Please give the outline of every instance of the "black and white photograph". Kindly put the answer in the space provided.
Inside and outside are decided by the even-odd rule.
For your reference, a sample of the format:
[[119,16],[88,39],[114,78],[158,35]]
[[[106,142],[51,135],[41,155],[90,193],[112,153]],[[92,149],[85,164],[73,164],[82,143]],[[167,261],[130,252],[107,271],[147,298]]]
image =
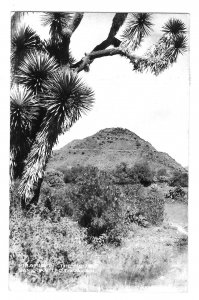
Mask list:
[[184,293],[188,291],[188,232],[189,168],[190,42],[190,14],[178,11],[158,12],[136,12],[130,11],[101,12],[73,11],[12,11],[10,15],[10,112],[9,195],[9,291],[23,291],[88,292],[177,292]]

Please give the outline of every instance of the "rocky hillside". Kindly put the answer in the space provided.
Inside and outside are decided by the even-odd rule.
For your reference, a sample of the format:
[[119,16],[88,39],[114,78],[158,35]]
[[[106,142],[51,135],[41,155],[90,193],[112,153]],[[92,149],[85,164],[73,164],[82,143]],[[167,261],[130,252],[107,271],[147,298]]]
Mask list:
[[53,152],[52,157],[48,164],[48,168],[58,169],[59,168],[69,168],[73,166],[84,166],[89,165],[96,166],[100,169],[108,170],[109,169],[114,169],[119,164],[123,162],[132,167],[136,163],[142,161],[147,161],[154,170],[157,170],[161,168],[166,168],[170,173],[174,170],[180,170],[185,171],[185,169],[166,153],[158,152],[152,145],[129,130],[121,128],[108,128],[101,130],[92,136],[79,140],[75,140],[65,146],[59,150]]

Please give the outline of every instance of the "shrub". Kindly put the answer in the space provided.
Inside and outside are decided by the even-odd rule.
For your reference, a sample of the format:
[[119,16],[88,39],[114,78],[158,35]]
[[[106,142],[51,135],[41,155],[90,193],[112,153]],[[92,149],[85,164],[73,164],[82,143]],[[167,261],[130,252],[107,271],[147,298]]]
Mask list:
[[131,170],[127,165],[127,164],[123,162],[117,166],[116,167],[115,171],[113,173],[114,183],[121,185],[137,183],[137,178],[133,172],[131,172]]
[[64,181],[66,184],[70,183],[74,181],[74,176],[72,172],[71,173],[71,169],[67,169],[69,170],[66,170],[62,173],[64,173]]
[[71,183],[76,183],[78,180],[79,175],[81,177],[85,170],[85,167],[80,166],[76,166],[69,169],[66,169],[62,171],[64,175],[64,181],[66,184]]
[[128,167],[126,163],[122,163],[116,167],[116,169],[113,174],[115,181],[113,181],[117,184],[125,185],[126,184],[135,184],[140,183],[145,186],[148,186],[153,183],[153,179],[154,175],[148,163],[146,162],[139,162],[141,163],[137,163],[132,167]]
[[89,254],[89,249],[84,240],[85,232],[79,229],[76,223],[66,218],[61,218],[58,223],[48,219],[43,219],[37,214],[32,217],[25,217],[19,214],[14,214],[10,219],[10,231],[9,266],[9,272],[14,275],[18,275],[22,280],[26,279],[32,284],[52,286],[57,288],[61,286],[65,287],[73,282],[82,274],[84,264]]
[[187,172],[175,171],[169,183],[170,186],[175,186],[188,187],[188,174]]
[[147,188],[141,188],[138,192],[138,196],[136,199],[136,207],[139,213],[144,216],[147,222],[154,225],[159,225],[164,219],[164,205],[165,201],[163,196],[158,189],[154,189],[149,187]]
[[45,172],[45,176],[44,179],[47,184],[49,185],[47,186],[58,188],[64,187],[64,178],[63,173],[57,170],[52,169],[50,170],[49,170]]
[[148,186],[153,183],[153,179],[154,175],[148,163],[146,162],[139,162],[141,163],[136,163],[133,168],[133,173],[136,174],[137,177],[140,183],[145,186]]
[[74,217],[80,225],[87,228],[88,240],[91,241],[93,237],[98,237],[105,233],[108,237],[108,242],[119,244],[124,234],[125,221],[125,198],[120,189],[113,185],[109,177],[106,172],[100,171],[96,168],[92,167],[86,167],[83,173],[79,175],[76,185],[70,190],[70,197],[74,206]]
[[167,175],[167,170],[164,168],[162,168],[157,171],[157,175],[158,177],[163,176],[167,176],[168,174]]
[[48,185],[46,181],[44,180],[41,187],[40,195],[38,205],[37,205],[40,210],[40,211],[45,208],[47,208],[51,214],[51,216],[53,212],[54,216],[56,213],[56,218],[67,216],[72,216],[73,212],[73,206],[68,195],[68,189],[66,185],[65,185],[63,181],[63,186],[56,185],[52,187]]
[[167,198],[173,199],[175,201],[181,201],[186,203],[188,199],[188,195],[186,190],[179,186],[177,187],[175,187],[169,190],[169,192],[164,196]]
[[120,244],[124,235],[130,228],[130,221],[142,226],[148,226],[149,224],[158,224],[162,222],[164,210],[164,199],[157,189],[153,190],[149,188],[142,187],[142,185],[130,185],[119,186],[114,184],[110,175],[110,174],[93,167],[85,167],[83,172],[76,177],[76,184],[72,186],[69,192],[69,197],[73,207],[73,218],[78,221],[79,225],[87,228],[88,240],[92,242],[93,237],[99,237],[104,234],[107,236],[106,241],[111,243]]

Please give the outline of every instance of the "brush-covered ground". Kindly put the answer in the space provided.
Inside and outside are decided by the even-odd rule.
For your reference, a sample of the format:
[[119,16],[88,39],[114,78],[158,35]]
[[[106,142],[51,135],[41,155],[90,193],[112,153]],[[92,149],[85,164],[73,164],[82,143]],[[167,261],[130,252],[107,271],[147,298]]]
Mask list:
[[[131,232],[120,247],[114,249],[110,247],[101,251],[93,258],[93,262],[88,267],[87,274],[79,279],[78,283],[74,286],[72,290],[77,291],[123,291],[128,292],[141,290],[142,291],[187,291],[187,244],[188,240],[186,228],[187,228],[187,209],[186,204],[180,203],[173,203],[171,204],[165,204],[167,213],[165,217],[167,220],[160,226],[155,226],[148,228],[141,228],[135,225],[134,232]],[[180,213],[182,213],[180,220],[179,219]],[[180,223],[175,223],[178,219]]]
[[18,196],[16,192],[17,186],[11,191],[10,212],[10,271],[9,289],[35,290],[54,289],[72,291],[125,291],[157,289],[187,291],[187,245],[188,241],[187,226],[187,186],[184,174],[175,174],[166,183],[162,178],[164,174],[159,174],[162,180],[154,180],[154,175],[145,163],[130,169],[124,165],[118,167],[116,171],[110,174],[93,167],[76,168],[62,172],[53,170],[47,172],[42,187],[38,205],[25,213],[21,211]]

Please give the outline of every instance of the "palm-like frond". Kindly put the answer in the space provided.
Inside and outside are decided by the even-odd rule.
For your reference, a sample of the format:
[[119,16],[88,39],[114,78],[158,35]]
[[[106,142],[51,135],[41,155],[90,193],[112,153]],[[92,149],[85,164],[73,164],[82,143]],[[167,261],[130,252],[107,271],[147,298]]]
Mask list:
[[[179,54],[185,54],[183,53],[187,51],[187,38],[184,33],[179,33],[180,31],[178,30],[176,35],[174,34],[169,34],[165,32],[156,45],[155,45],[149,49],[143,58],[137,59],[137,61],[134,60],[132,61],[133,65],[133,69],[137,71],[142,72],[145,70],[148,70],[156,75],[160,74],[163,71],[173,64],[176,61]],[[185,27],[180,27],[184,30]],[[181,24],[180,21],[179,24]]]
[[71,13],[57,12],[47,12],[43,14],[42,19],[42,24],[45,26],[50,26],[50,32],[51,38],[55,40],[56,41],[60,41],[60,40],[62,37],[63,32],[62,32],[64,28],[68,27],[68,25],[70,22],[72,18],[72,17]]
[[72,54],[71,50],[69,50],[69,64],[71,65],[76,63],[76,60]]
[[[45,39],[44,43],[45,51],[52,57],[54,57],[57,63],[62,65],[66,65],[67,63],[71,64],[75,63],[75,60],[72,55],[70,50],[68,50],[68,48],[69,44],[66,36],[63,36],[63,37],[62,41],[58,42],[54,41],[55,40],[50,39],[46,41]],[[66,38],[66,42],[65,40]]]
[[58,73],[57,73],[49,84],[49,93],[44,96],[44,104],[47,109],[47,114],[36,137],[35,141],[27,158],[27,163],[25,167],[21,183],[20,182],[19,192],[22,198],[25,198],[27,202],[30,200],[34,192],[34,187],[43,176],[44,170],[48,159],[51,153],[52,148],[57,141],[59,135],[63,133],[70,128],[75,121],[85,112],[91,108],[94,98],[92,90],[86,86],[77,75],[71,71],[63,71]]
[[171,19],[163,26],[162,31],[167,34],[170,34],[176,36],[176,35],[186,33],[186,27],[184,23],[181,20],[173,18]]
[[37,50],[41,48],[41,41],[39,37],[34,30],[33,30],[28,26],[24,26],[16,30],[12,36],[11,43],[11,62],[14,74],[17,70],[20,64],[23,60],[26,55],[33,49],[37,49]]
[[12,177],[16,172],[18,166],[26,155],[30,145],[30,137],[33,124],[37,118],[39,109],[37,100],[34,95],[23,86],[18,86],[14,85],[11,91],[10,100],[11,100],[10,107],[10,143],[11,157],[11,161]]
[[124,31],[122,35],[123,42],[125,40],[132,42],[134,50],[140,45],[143,38],[150,34],[153,24],[151,21],[152,17],[152,14],[150,13],[131,13],[127,22],[126,28]]
[[94,99],[94,94],[92,90],[84,84],[77,74],[72,71],[66,71],[68,70],[58,72],[53,76],[52,80],[48,82],[46,88],[50,93],[43,95],[42,100],[44,104],[47,109],[46,124],[51,123],[58,127],[59,134],[63,124],[68,127],[69,126],[81,117],[81,114],[91,109]]
[[11,27],[12,33],[14,32],[21,21],[21,20],[27,12],[19,11],[15,12],[14,11],[11,17]]
[[178,34],[173,40],[173,41],[168,49],[165,54],[165,55],[171,62],[175,62],[179,54],[182,54],[187,51],[187,37],[182,34]]
[[35,97],[30,90],[22,86],[18,86],[16,85],[12,88],[10,97],[11,101],[10,108],[10,115],[11,137],[15,138],[17,142],[18,136],[18,135],[22,135],[26,136],[30,131],[32,123],[37,117],[38,113],[38,103]]
[[24,84],[27,88],[31,89],[34,93],[43,92],[46,81],[49,79],[58,68],[58,64],[56,63],[55,59],[51,57],[46,53],[44,53],[35,51],[30,53],[25,57],[25,58],[19,67],[19,70],[17,76],[17,80],[20,84]]

